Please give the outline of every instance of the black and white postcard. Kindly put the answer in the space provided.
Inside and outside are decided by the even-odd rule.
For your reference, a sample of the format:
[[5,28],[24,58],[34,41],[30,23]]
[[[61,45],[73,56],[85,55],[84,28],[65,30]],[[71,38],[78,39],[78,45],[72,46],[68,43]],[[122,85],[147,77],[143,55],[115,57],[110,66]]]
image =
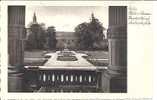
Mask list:
[[1,45],[2,49],[1,56],[1,93],[2,99],[11,100],[71,100],[75,99],[84,100],[142,100],[152,100],[153,68],[153,44],[153,12],[154,5],[152,1],[98,1],[1,1],[1,18],[2,22],[1,27]]

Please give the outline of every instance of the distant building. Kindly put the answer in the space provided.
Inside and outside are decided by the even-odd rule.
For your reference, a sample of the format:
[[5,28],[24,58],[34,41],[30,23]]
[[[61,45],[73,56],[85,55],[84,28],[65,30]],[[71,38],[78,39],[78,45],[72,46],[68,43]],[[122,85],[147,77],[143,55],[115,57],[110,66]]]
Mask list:
[[58,49],[62,49],[66,48],[71,49],[77,49],[77,44],[78,38],[75,34],[74,32],[58,32],[60,31],[56,32],[56,40],[57,40],[56,44],[56,48]]
[[33,24],[38,24],[37,19],[35,12],[34,11],[33,20]]
[[[36,24],[38,24],[37,19],[35,12],[34,11],[33,19],[31,23],[31,25]],[[32,32],[30,26],[29,26],[26,31],[27,34],[26,38],[28,38],[28,37]]]

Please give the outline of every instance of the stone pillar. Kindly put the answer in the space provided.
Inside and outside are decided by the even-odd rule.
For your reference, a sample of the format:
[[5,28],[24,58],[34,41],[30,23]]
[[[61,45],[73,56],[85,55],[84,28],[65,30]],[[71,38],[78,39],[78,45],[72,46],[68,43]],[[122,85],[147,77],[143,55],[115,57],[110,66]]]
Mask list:
[[8,9],[8,41],[9,39],[8,44],[8,48],[9,52],[8,50],[9,56],[9,64],[13,66],[20,65],[24,64],[23,63],[24,57],[24,48],[23,41],[25,36],[24,32],[25,34],[25,7],[23,6],[9,6]]
[[127,7],[125,6],[110,6],[109,9],[109,26],[108,33],[109,51],[109,64],[107,72],[105,75],[105,81],[104,81],[106,85],[104,86],[106,87],[104,91],[111,92],[127,92]]
[[18,92],[22,91],[23,85],[23,74],[20,69],[24,68],[23,67],[24,55],[24,46],[25,28],[25,6],[8,6],[8,51],[9,59],[8,82],[8,91],[11,92]]

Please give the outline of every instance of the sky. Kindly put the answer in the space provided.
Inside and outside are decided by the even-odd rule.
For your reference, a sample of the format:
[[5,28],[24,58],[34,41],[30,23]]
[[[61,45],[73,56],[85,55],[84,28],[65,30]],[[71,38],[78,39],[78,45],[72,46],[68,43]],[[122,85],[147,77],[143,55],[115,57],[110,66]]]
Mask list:
[[46,27],[53,26],[55,26],[57,32],[58,31],[64,31],[69,32],[69,31],[73,32],[75,27],[79,24],[85,22],[89,22],[91,17],[91,14],[94,13],[94,16],[99,19],[99,20],[103,25],[106,29],[108,26],[108,7],[102,6],[27,6],[26,9],[26,27],[28,27],[28,24],[33,21],[33,17],[34,11],[36,14],[38,24],[39,23],[45,23]]

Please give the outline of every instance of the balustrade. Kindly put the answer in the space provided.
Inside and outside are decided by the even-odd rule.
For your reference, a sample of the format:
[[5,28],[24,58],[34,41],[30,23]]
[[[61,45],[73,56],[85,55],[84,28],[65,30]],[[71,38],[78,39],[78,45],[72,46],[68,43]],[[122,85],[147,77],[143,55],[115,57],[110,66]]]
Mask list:
[[90,86],[89,85],[93,86],[96,85],[96,79],[97,77],[96,72],[92,71],[86,72],[88,71],[74,71],[76,72],[72,71],[56,71],[52,70],[54,71],[39,71],[38,75],[40,75],[36,78],[38,79],[38,83],[42,86],[48,85],[52,86],[63,85],[86,85]]
[[65,88],[69,87],[68,88],[68,91],[71,87],[74,91],[76,87],[78,89],[75,91],[78,91],[85,87],[88,91],[88,88],[96,90],[96,88],[99,88],[98,85],[100,81],[100,79],[98,82],[98,78],[99,79],[96,71],[79,70],[41,70],[37,69],[39,70],[27,70],[26,74],[27,78],[27,81],[30,86],[45,87],[49,87],[53,89],[55,88],[55,90],[60,88],[61,90],[63,86]]

